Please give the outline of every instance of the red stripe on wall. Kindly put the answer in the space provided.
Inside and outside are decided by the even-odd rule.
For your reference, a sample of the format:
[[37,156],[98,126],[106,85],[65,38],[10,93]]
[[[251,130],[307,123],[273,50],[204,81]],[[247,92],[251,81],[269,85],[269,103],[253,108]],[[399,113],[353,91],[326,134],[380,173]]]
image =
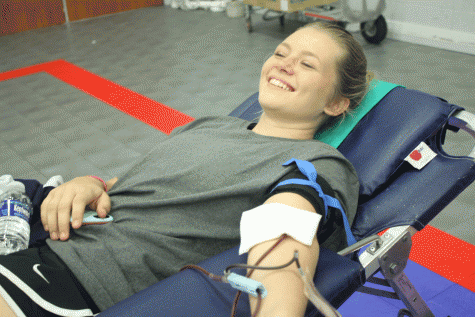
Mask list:
[[160,0],[116,0],[112,1],[82,0],[65,0],[70,21],[95,17],[107,14],[111,14],[139,8],[162,5],[164,1]]
[[65,18],[62,1],[57,0],[55,1],[40,1],[0,0],[0,36],[24,31],[34,29],[56,25],[65,23]]
[[[177,127],[193,121],[194,118],[108,80],[94,74],[64,60],[58,60],[6,72],[0,74],[0,81],[11,79],[44,71],[55,77],[128,114],[167,134]],[[448,279],[470,290],[475,292],[475,246],[452,236],[431,226],[427,226],[422,230],[413,236],[413,245],[410,256],[411,260]]]

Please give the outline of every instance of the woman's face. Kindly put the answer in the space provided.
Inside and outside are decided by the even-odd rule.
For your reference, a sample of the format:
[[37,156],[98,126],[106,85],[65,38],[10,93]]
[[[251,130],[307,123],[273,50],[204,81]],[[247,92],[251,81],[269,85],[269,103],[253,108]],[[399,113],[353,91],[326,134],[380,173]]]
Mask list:
[[[329,115],[333,115],[328,105],[333,93],[337,78],[336,67],[336,60],[342,53],[341,48],[325,32],[309,28],[305,28],[295,32],[278,45],[273,55],[264,64],[262,68],[259,90],[259,102],[268,118],[276,117],[281,121],[292,123],[300,123],[310,127],[323,112]],[[270,83],[272,77],[291,86],[289,91]]]

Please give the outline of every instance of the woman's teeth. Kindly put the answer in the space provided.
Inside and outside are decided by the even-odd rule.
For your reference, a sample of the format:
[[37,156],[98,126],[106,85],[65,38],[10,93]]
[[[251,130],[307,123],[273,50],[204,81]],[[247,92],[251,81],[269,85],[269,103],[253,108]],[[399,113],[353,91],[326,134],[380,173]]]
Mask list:
[[289,87],[278,80],[276,79],[272,79],[268,82],[271,84],[286,90],[288,91],[292,91]]

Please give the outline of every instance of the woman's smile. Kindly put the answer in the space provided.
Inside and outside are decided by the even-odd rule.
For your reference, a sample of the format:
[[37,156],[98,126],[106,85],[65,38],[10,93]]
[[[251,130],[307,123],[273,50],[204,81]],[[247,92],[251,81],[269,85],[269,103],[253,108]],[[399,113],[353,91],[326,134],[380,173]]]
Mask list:
[[282,91],[289,92],[293,92],[292,88],[290,88],[279,82],[276,82],[276,80],[272,79],[268,82],[268,85],[275,89]]

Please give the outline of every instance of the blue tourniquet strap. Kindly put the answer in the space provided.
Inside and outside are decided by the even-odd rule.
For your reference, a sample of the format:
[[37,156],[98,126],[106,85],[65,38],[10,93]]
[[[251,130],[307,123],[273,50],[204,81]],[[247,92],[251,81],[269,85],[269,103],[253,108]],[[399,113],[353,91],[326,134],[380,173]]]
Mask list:
[[297,179],[291,179],[281,182],[273,188],[271,192],[275,190],[279,186],[291,184],[305,185],[313,187],[317,191],[319,195],[322,199],[324,203],[325,214],[324,218],[327,219],[328,217],[328,207],[332,207],[340,210],[343,219],[345,231],[346,232],[348,247],[356,242],[356,240],[353,234],[352,234],[348,219],[340,203],[337,199],[323,193],[320,185],[316,182],[317,178],[317,173],[313,164],[307,161],[300,160],[292,158],[292,159],[283,164],[283,166],[289,165],[295,162],[300,172],[306,176],[309,180]]

